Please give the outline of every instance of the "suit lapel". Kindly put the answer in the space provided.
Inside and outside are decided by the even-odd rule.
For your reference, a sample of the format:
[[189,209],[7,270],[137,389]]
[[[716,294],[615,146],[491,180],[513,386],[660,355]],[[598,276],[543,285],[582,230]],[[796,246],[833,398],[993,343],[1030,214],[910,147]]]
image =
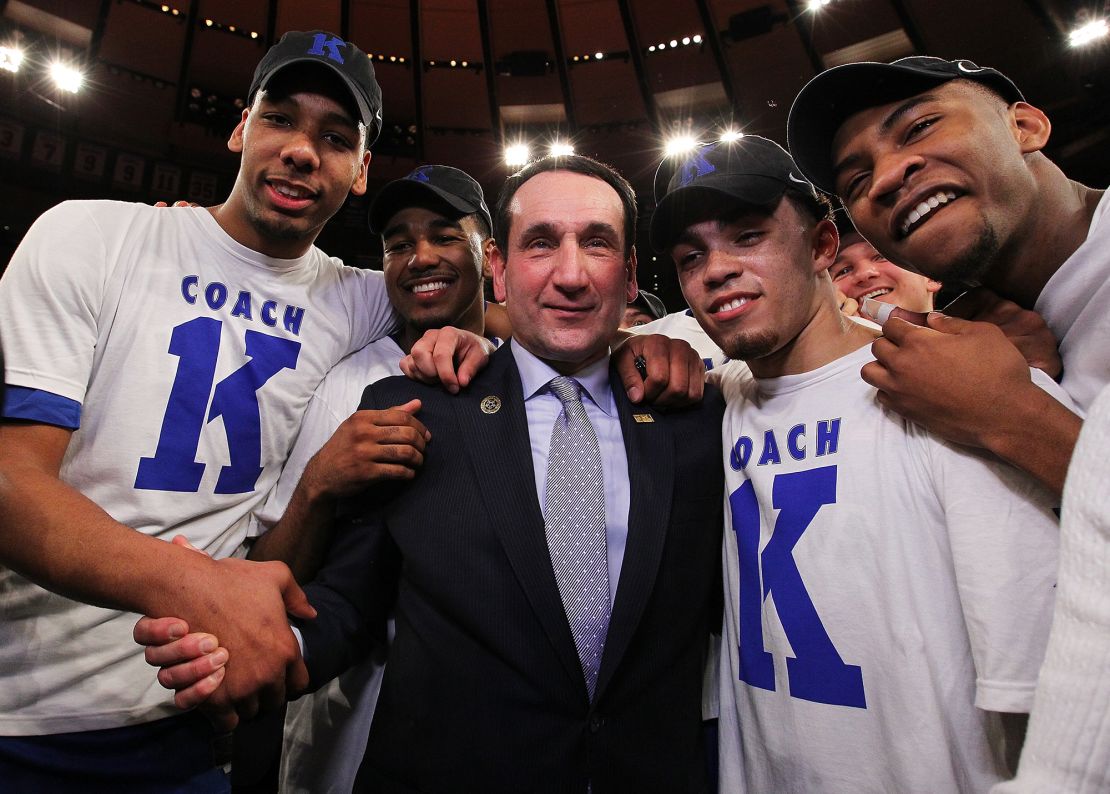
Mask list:
[[[630,502],[626,548],[599,676],[597,694],[602,692],[622,659],[635,632],[655,584],[669,524],[674,477],[674,448],[670,427],[653,409],[630,404],[615,371],[612,380],[628,463],[630,486]],[[637,421],[637,417],[650,417],[651,421]]]
[[[521,381],[508,345],[504,345],[494,353],[486,370],[454,401],[458,422],[494,531],[500,539],[513,570],[556,653],[573,680],[578,682],[585,694],[583,675],[550,560],[542,515],[538,502]],[[496,398],[498,407],[491,412],[494,402],[488,398]]]

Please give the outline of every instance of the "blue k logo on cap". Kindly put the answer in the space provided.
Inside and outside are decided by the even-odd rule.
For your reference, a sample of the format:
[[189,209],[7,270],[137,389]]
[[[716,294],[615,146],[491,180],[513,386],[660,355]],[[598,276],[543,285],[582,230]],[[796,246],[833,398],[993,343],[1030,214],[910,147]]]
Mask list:
[[682,165],[671,189],[676,189],[687,185],[694,180],[717,171],[716,166],[709,162],[702,150],[698,151],[685,161]]
[[[346,42],[335,36],[328,37],[328,33],[317,33],[314,37],[312,45],[305,53],[309,55],[322,56],[326,55],[328,58],[341,64],[345,63],[339,48],[348,46]],[[325,54],[325,47],[327,51]]]

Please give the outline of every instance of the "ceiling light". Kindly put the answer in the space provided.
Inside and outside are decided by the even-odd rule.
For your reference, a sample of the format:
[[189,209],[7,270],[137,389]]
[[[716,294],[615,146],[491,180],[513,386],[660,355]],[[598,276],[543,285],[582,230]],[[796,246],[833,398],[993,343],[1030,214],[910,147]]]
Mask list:
[[551,144],[549,151],[550,156],[569,156],[574,154],[574,148],[571,144],[563,142],[556,142]]
[[697,44],[700,44],[702,41],[702,36],[699,34],[692,36],[692,41]]
[[1086,45],[1101,38],[1105,38],[1110,32],[1110,28],[1106,19],[1097,19],[1089,22],[1077,28],[1069,34],[1069,44],[1073,47],[1078,47]]
[[450,66],[453,67],[457,66],[457,61],[453,59],[450,62]]
[[815,12],[828,5],[832,0],[810,0],[808,7],[810,11]]
[[734,142],[744,137],[744,133],[737,131],[738,130],[727,129],[720,134],[719,140],[724,143]]
[[689,45],[691,42],[691,38],[689,37],[684,37],[681,41],[683,45]]
[[657,45],[658,49],[661,50],[665,49],[667,45],[665,43],[661,43]]
[[593,55],[595,59],[599,60],[603,59],[603,53],[601,52],[597,52]]
[[250,35],[252,39],[257,39],[259,35],[256,31],[251,31]]
[[461,67],[465,68],[468,67],[468,61],[464,60],[461,63]]
[[75,93],[79,91],[84,81],[84,77],[78,69],[60,62],[56,62],[51,65],[50,70],[51,76],[58,88],[71,93]]
[[654,52],[656,49],[655,45],[651,45],[648,47],[648,51],[650,52]]
[[678,42],[677,39],[672,39],[670,42],[670,46],[673,48],[678,46]]
[[669,157],[684,154],[694,149],[698,146],[698,142],[692,137],[688,135],[683,135],[670,139],[665,146],[665,154]]
[[19,68],[24,56],[22,50],[15,47],[5,46],[0,46],[0,68],[13,73],[18,72]]
[[206,26],[210,27],[214,24],[212,19],[205,19],[205,22]]
[[520,166],[524,165],[529,161],[530,155],[530,150],[527,144],[521,143],[508,146],[505,150],[505,161],[508,166]]

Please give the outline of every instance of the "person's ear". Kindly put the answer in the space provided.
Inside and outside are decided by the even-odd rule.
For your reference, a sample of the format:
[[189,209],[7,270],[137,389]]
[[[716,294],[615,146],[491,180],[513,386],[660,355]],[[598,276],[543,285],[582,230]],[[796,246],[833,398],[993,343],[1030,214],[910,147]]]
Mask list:
[[491,264],[492,253],[496,248],[496,241],[492,238],[487,238],[483,244],[483,255],[481,265],[481,275],[483,279],[492,280],[493,276]]
[[626,283],[626,304],[634,301],[638,295],[638,286],[636,274],[637,266],[637,259],[635,245],[631,249],[626,265],[627,278]]
[[810,236],[813,254],[813,270],[814,274],[826,271],[834,264],[839,245],[839,236],[835,224],[830,220],[822,218],[813,229]]
[[245,127],[250,113],[250,108],[244,108],[241,115],[241,119],[232,132],[227,144],[228,149],[235,153],[242,153],[244,144]]
[[1045,147],[1051,134],[1051,123],[1046,114],[1038,108],[1026,102],[1016,102],[1009,109],[1012,125],[1023,154],[1040,151]]
[[367,181],[368,167],[371,160],[371,152],[367,149],[363,154],[356,179],[350,190],[351,195],[361,196],[366,193],[367,186]]
[[493,278],[494,298],[500,303],[504,303],[507,298],[507,292],[505,280],[506,261],[504,256],[499,247],[495,243],[491,247],[487,242],[487,257]]

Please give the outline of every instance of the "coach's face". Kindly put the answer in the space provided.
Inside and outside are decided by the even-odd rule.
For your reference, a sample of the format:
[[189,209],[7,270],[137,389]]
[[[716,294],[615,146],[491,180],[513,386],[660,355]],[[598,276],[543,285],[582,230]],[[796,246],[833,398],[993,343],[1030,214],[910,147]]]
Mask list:
[[241,167],[229,203],[235,207],[235,230],[248,239],[236,238],[263,253],[288,259],[305,253],[325,223],[337,212],[349,193],[359,195],[365,192],[369,153],[362,150],[363,133],[348,107],[351,103],[341,83],[315,68],[293,68],[271,81],[271,88],[245,112],[229,141],[229,149],[242,154]]
[[611,337],[618,327],[627,304],[637,296],[634,251],[625,257],[624,208],[616,191],[599,178],[566,171],[541,172],[517,188],[509,209],[508,251],[494,250],[491,257],[496,300],[505,301],[517,343],[567,375],[606,355]]
[[1025,157],[1043,147],[1050,129],[1045,115],[1023,101],[1010,105],[969,81],[953,80],[925,93],[860,112],[846,120],[831,142],[836,189],[860,232],[891,261],[939,281],[976,283],[999,260],[998,255],[1035,210],[1036,184]]

